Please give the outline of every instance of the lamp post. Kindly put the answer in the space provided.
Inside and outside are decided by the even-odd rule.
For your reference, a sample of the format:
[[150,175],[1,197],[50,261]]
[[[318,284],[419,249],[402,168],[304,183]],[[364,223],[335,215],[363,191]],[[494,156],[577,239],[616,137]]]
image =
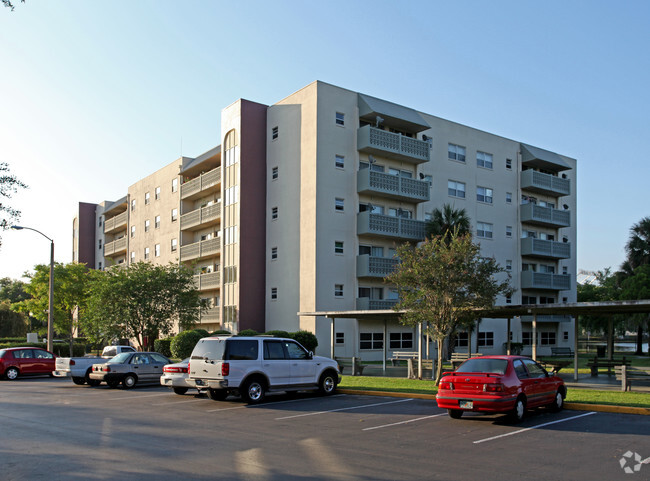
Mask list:
[[38,233],[47,239],[51,242],[50,257],[49,293],[48,308],[47,350],[51,352],[53,351],[53,310],[54,272],[54,241],[50,238],[38,230],[28,227],[13,225],[10,229],[19,230],[27,229]]

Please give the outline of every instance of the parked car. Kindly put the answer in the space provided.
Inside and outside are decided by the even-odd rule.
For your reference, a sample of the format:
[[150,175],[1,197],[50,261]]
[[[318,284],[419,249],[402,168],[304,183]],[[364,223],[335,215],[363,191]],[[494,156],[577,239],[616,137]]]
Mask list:
[[33,347],[16,347],[14,348],[6,348],[0,350],[0,374],[10,380],[14,380],[23,375],[30,375],[47,374],[52,375],[52,372],[55,368],[55,355],[44,349]]
[[[163,374],[160,378],[160,384],[164,386],[172,388],[174,392],[179,395],[184,395],[190,388],[194,388],[195,386],[188,384],[188,367],[190,358],[187,358],[179,362],[163,366]],[[202,391],[197,388],[198,393]]]
[[57,358],[55,368],[53,375],[57,377],[71,377],[73,382],[78,385],[87,384],[91,386],[99,385],[98,381],[90,379],[90,375],[93,364],[99,364],[104,363],[118,354],[124,352],[137,352],[132,346],[120,346],[112,345],[104,347],[101,356],[89,356],[68,358],[64,357]]
[[116,387],[121,383],[125,389],[133,388],[138,383],[158,383],[165,364],[170,364],[170,360],[161,354],[156,352],[124,352],[117,355],[105,363],[93,364],[89,378],[93,380],[106,383],[109,387]]
[[190,359],[188,384],[200,389],[205,388],[210,398],[214,400],[223,400],[230,394],[239,394],[248,403],[260,403],[267,392],[278,391],[293,392],[303,390],[317,390],[326,395],[334,393],[340,380],[339,366],[334,360],[314,355],[294,340],[285,338],[216,336],[201,339],[194,348]]
[[562,379],[553,373],[548,373],[540,364],[529,358],[521,356],[507,356],[484,356],[471,358],[462,363],[455,372],[444,373],[439,385],[436,399],[439,407],[448,409],[449,416],[458,420],[465,412],[508,413],[515,422],[523,419],[526,409],[545,406],[555,411],[562,410],[567,391]]

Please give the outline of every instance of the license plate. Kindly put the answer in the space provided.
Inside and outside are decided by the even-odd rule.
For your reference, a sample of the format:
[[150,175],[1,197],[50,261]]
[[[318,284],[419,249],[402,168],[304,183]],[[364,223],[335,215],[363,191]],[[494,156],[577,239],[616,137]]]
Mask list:
[[204,385],[203,380],[199,379],[195,380],[196,385],[201,386],[203,386]]
[[473,401],[459,401],[459,407],[463,409],[473,409]]

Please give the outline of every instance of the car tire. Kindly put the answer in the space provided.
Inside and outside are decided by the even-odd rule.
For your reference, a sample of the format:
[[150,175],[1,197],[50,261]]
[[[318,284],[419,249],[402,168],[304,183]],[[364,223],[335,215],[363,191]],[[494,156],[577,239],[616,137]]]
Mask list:
[[258,377],[254,377],[254,378],[247,380],[243,386],[240,390],[241,395],[243,399],[247,402],[251,404],[255,404],[259,403],[264,399],[265,395],[266,387],[264,382]]
[[5,375],[8,380],[16,380],[19,376],[19,372],[18,368],[14,367],[10,367],[5,371]]
[[92,379],[88,379],[86,382],[88,386],[93,387],[99,386],[101,383],[101,381]]
[[510,414],[510,418],[513,422],[517,423],[523,420],[524,416],[525,416],[526,406],[525,398],[523,396],[519,396],[515,402],[515,405],[513,409]]
[[559,389],[556,393],[553,402],[547,407],[553,412],[558,412],[562,410],[563,408],[564,402],[564,398],[563,394]]
[[119,384],[119,382],[114,380],[110,380],[112,381],[106,381],[107,385],[111,388],[116,388]]
[[221,389],[208,389],[207,392],[208,397],[212,400],[217,401],[222,401],[226,399],[228,395],[228,391]]
[[173,387],[173,392],[178,395],[184,395],[188,390],[188,388],[180,387],[175,387],[174,389]]
[[448,414],[451,418],[455,419],[459,419],[461,418],[463,414],[463,410],[457,409],[448,409]]
[[86,382],[85,378],[76,376],[71,378],[74,384],[79,385],[84,385]]
[[319,382],[319,392],[323,395],[329,395],[333,394],[336,390],[337,384],[337,375],[331,371],[327,371],[321,375]]
[[127,374],[122,380],[122,384],[125,389],[129,389],[134,388],[137,383],[137,378],[135,375],[131,374]]

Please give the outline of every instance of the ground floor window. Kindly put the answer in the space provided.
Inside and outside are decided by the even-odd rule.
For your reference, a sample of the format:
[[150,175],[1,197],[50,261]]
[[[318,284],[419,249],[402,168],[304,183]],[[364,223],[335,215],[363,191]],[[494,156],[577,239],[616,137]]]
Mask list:
[[533,337],[532,336],[532,332],[528,331],[524,331],[523,333],[522,331],[522,342],[525,346],[529,346],[532,345],[532,341]]
[[483,332],[479,331],[478,336],[478,346],[481,347],[490,347],[494,346],[494,332]]
[[383,332],[375,332],[371,333],[360,333],[360,341],[359,346],[360,350],[374,350],[383,349],[384,343],[384,339]]
[[345,333],[343,332],[337,332],[335,335],[335,340],[336,344],[340,345],[345,344]]
[[413,349],[413,334],[410,332],[393,332],[389,334],[389,345],[390,349]]
[[541,332],[541,345],[555,345],[556,343],[556,333],[554,332]]
[[458,332],[456,336],[455,347],[468,347],[469,343],[469,339],[468,334],[467,332]]
[[569,333],[568,331],[564,331],[563,334],[563,339],[564,341],[568,341],[569,339]]

